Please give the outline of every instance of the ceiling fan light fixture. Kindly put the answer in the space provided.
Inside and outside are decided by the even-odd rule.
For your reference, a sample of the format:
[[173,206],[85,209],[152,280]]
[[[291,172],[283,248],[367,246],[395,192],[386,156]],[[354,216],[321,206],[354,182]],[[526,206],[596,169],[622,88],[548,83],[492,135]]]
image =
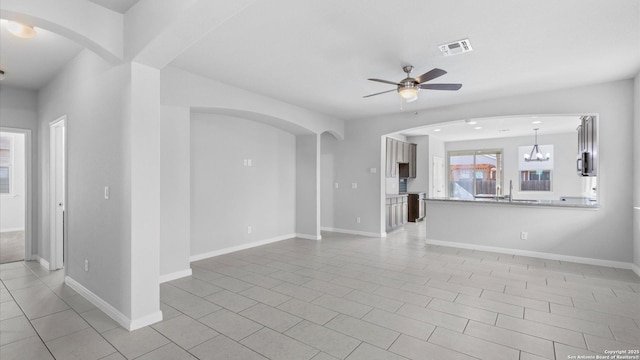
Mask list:
[[399,95],[404,99],[408,101],[413,99],[416,98],[419,90],[419,88],[415,86],[409,86],[406,85],[399,87],[398,90]]
[[6,25],[8,31],[15,36],[20,38],[24,38],[28,39],[36,37],[36,32],[33,26],[23,24],[18,22],[12,21],[8,21]]

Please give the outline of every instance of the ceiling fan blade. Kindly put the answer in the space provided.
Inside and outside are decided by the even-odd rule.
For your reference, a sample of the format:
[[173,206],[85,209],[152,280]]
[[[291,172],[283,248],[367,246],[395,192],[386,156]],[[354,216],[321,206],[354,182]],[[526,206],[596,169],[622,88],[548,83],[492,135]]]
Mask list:
[[462,86],[462,84],[421,84],[418,86],[422,89],[437,90],[450,90],[455,91],[459,90]]
[[368,95],[362,97],[365,98],[366,98],[382,94],[391,92],[396,91],[398,90],[395,89],[391,89],[393,90],[389,90],[381,92]]
[[378,79],[371,78],[367,80],[378,82],[394,85],[399,85],[399,83],[385,80],[379,79]]
[[423,74],[414,80],[420,84],[439,77],[445,75],[447,72],[444,70],[436,68],[433,69]]

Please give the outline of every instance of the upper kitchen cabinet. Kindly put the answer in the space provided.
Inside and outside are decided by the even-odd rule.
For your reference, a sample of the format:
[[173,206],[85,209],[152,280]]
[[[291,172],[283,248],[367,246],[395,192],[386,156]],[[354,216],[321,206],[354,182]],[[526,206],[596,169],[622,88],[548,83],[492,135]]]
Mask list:
[[386,164],[385,168],[386,177],[416,178],[416,163],[417,145],[412,143],[408,143],[387,137],[386,140]]
[[386,177],[397,177],[397,140],[390,138],[386,138]]

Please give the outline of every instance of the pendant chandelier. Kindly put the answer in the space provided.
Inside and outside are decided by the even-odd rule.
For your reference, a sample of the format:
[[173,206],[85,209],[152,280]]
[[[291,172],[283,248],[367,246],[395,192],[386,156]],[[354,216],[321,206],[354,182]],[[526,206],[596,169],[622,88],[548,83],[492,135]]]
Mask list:
[[539,162],[551,160],[550,159],[550,154],[548,153],[545,155],[542,154],[539,148],[538,142],[537,138],[538,128],[533,129],[535,132],[535,141],[532,149],[530,153],[531,154],[524,154],[524,160],[528,162],[535,161],[541,161]]

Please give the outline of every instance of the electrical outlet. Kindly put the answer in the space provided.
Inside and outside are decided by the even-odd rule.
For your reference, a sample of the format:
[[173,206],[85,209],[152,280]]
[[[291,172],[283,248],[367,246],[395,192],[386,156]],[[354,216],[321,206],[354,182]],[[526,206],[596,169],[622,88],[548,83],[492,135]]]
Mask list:
[[252,232],[252,228],[253,227],[249,226],[247,228],[247,234],[251,234]]
[[356,223],[360,223],[361,222],[361,218],[360,217],[356,217]]
[[374,174],[377,173],[377,168],[373,167],[371,168],[370,169],[370,173]]
[[339,187],[339,183],[335,182],[337,183],[334,183],[335,190],[336,189],[340,188]]
[[246,166],[244,167],[248,166],[248,159],[243,159],[243,166]]
[[520,235],[520,239],[523,240],[527,240],[528,238],[528,233],[526,232],[521,232]]
[[110,197],[110,188],[109,186],[105,186],[104,189],[104,199],[108,200]]
[[252,163],[252,159],[248,159],[247,162],[247,166],[251,167],[253,166]]
[[84,267],[85,272],[88,272],[89,270],[89,261],[86,259],[85,258]]
[[352,188],[353,189],[357,189],[357,185],[358,187],[357,182],[356,184],[355,182],[351,184]]

